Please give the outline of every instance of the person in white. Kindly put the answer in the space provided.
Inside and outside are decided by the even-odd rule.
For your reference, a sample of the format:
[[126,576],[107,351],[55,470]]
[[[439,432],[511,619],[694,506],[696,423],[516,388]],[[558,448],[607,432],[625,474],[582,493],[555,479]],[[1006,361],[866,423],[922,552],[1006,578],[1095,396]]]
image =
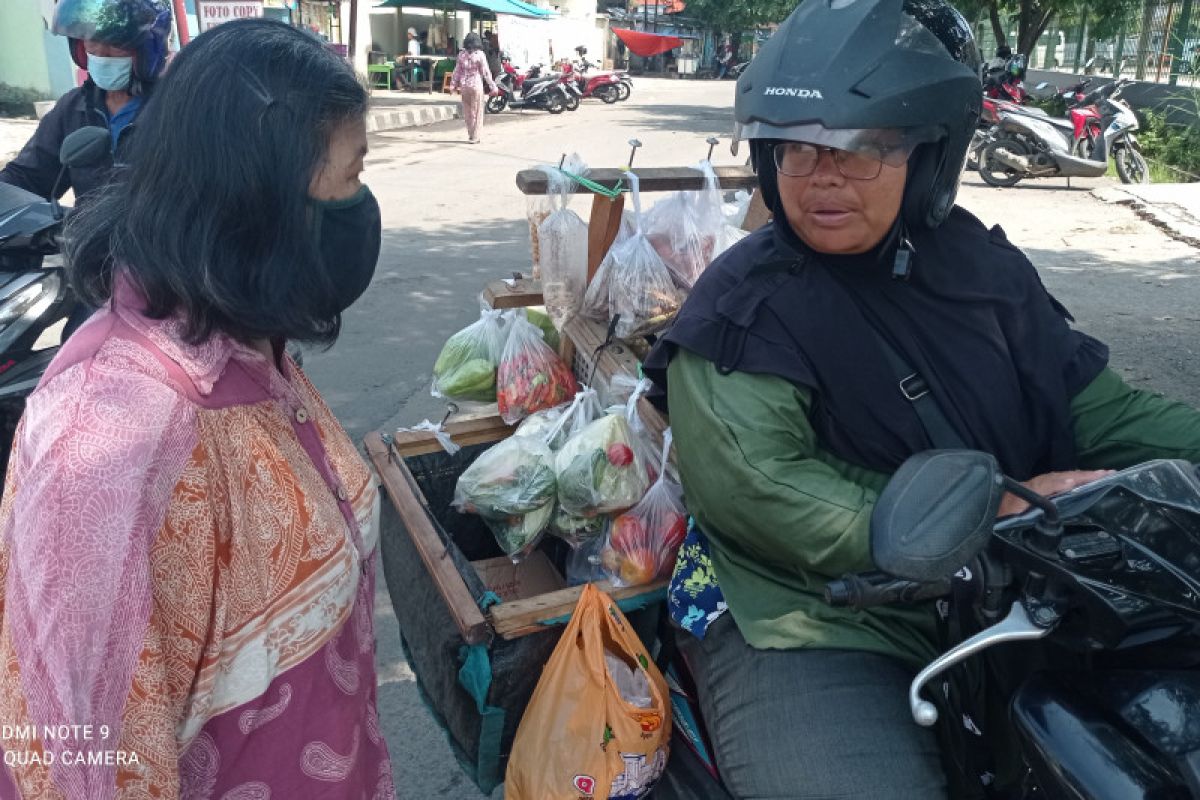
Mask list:
[[[404,66],[403,73],[408,84],[411,84],[421,79],[421,62],[417,61],[407,61]],[[416,28],[409,27],[407,31],[408,40],[407,47],[407,56],[421,56],[421,45]]]

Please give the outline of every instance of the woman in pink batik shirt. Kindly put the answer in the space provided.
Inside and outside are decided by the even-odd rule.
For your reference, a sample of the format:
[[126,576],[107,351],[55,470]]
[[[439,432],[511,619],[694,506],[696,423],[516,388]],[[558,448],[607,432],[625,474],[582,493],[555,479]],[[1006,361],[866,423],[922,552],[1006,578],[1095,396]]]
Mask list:
[[[394,800],[392,771],[376,705],[373,611],[379,497],[368,468],[315,389],[284,352],[287,339],[332,344],[343,312],[370,284],[380,246],[380,208],[360,178],[366,153],[367,94],[348,66],[311,37],[280,22],[245,20],[220,25],[183,49],[140,117],[132,165],[67,224],[67,258],[73,287],[100,310],[65,343],[31,397],[17,433],[0,515],[0,719],[36,735],[0,742],[0,799]],[[92,734],[41,737],[47,726],[85,726]]]
[[463,114],[467,129],[469,143],[477,145],[483,124],[487,93],[495,93],[497,89],[484,53],[482,40],[478,33],[471,32],[464,38],[463,49],[458,56],[456,66],[452,76],[452,86],[455,91],[461,91],[463,102]]

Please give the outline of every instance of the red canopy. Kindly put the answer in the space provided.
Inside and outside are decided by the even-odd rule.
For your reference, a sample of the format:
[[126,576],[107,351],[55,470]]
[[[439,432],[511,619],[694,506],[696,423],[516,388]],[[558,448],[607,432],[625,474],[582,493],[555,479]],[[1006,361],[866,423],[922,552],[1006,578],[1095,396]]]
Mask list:
[[683,40],[677,36],[662,35],[625,29],[613,28],[613,32],[626,44],[629,50],[637,56],[650,57],[670,50],[683,45]]

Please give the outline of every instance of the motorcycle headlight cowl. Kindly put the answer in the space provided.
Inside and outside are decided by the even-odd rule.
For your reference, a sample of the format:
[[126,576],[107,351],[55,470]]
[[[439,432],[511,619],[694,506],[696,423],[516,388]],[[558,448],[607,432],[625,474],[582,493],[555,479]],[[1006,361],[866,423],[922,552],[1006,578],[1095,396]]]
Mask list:
[[7,352],[14,342],[29,328],[31,324],[53,304],[58,296],[63,281],[57,272],[45,272],[44,274],[32,276],[31,280],[15,280],[8,285],[0,289],[0,354]]

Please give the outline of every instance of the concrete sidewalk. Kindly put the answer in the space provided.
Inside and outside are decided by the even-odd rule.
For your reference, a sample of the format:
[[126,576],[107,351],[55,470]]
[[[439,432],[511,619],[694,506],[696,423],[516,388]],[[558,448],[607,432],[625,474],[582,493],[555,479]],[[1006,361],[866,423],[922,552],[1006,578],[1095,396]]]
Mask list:
[[1093,195],[1106,202],[1129,205],[1140,215],[1176,239],[1195,246],[1200,246],[1200,183],[1167,183],[1142,185],[1127,184],[1106,186],[1093,191]]
[[456,95],[435,92],[431,94],[422,91],[406,92],[375,89],[371,93],[371,106],[367,120],[368,133],[423,126],[461,117],[461,103]]

